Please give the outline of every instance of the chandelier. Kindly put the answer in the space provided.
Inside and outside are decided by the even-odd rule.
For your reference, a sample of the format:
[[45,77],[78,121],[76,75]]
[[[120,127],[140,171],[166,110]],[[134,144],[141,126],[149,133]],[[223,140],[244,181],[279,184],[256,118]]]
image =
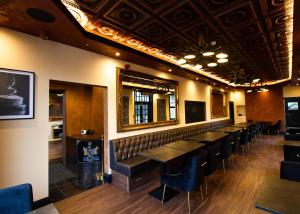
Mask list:
[[223,51],[221,47],[217,45],[216,41],[212,41],[209,43],[204,42],[204,38],[203,33],[199,35],[198,43],[196,48],[190,48],[185,52],[184,56],[177,61],[177,63],[181,65],[181,67],[185,68],[194,67],[195,69],[199,69],[203,68],[203,66],[211,67],[215,67],[219,64],[226,63],[228,62],[228,54]]

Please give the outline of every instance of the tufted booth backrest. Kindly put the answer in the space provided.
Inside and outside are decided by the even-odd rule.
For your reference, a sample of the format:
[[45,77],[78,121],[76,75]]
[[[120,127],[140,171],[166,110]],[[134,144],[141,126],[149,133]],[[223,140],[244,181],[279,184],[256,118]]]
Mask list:
[[161,146],[168,143],[187,138],[191,136],[196,135],[215,128],[226,126],[231,124],[231,120],[220,120],[222,121],[210,122],[208,123],[179,128],[163,131],[155,132],[127,137],[116,139],[110,141],[110,158],[111,166],[114,170],[114,162],[124,160],[136,156],[138,152],[147,150]]

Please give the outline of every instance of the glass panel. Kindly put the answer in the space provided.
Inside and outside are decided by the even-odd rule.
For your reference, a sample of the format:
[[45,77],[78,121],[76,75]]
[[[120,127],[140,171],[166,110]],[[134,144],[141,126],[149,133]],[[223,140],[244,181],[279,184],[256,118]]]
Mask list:
[[176,119],[176,109],[174,108],[170,108],[170,119],[172,120]]
[[175,95],[170,95],[170,107],[175,107],[176,103],[175,105]]

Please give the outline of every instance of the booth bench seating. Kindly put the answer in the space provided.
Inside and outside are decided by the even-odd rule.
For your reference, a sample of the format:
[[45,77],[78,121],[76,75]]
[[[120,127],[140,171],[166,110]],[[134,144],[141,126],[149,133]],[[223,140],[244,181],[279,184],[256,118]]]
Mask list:
[[161,146],[165,144],[179,140],[185,139],[191,136],[220,127],[226,126],[231,124],[231,120],[224,120],[220,121],[212,122],[202,124],[168,130],[127,137],[118,139],[110,140],[110,166],[112,170],[112,185],[116,186],[121,189],[129,193],[149,181],[155,177],[158,177],[161,171],[161,165],[157,162],[148,158],[137,155],[138,152],[144,151]]

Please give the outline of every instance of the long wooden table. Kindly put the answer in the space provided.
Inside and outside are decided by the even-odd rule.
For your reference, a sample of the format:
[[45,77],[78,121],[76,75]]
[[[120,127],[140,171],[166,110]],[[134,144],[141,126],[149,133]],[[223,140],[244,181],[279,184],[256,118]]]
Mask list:
[[299,201],[300,191],[300,183],[298,182],[282,179],[276,176],[267,176],[264,181],[262,190],[260,191],[258,199],[256,203],[256,208],[258,208],[273,213],[296,214],[300,213],[300,205]]
[[199,143],[195,141],[190,141],[181,140],[177,141],[164,145],[165,147],[177,149],[181,151],[188,152],[192,152],[194,151],[205,147],[205,144]]
[[195,141],[201,143],[212,143],[222,139],[223,138],[228,136],[229,134],[230,133],[220,132],[208,131],[201,134],[187,138],[187,140]]
[[[186,141],[180,140],[182,141],[176,141],[156,148],[146,151],[137,153],[140,155],[146,157],[164,164],[164,171],[166,167],[166,166],[169,162],[183,157],[183,156],[205,147],[205,144],[203,144],[195,142]],[[171,188],[167,187],[166,189],[164,201],[165,202],[169,201],[171,199],[176,196],[179,192]],[[149,195],[159,200],[162,200],[163,187],[161,184],[161,186],[155,189],[149,193]]]
[[172,160],[180,157],[185,154],[187,153],[185,152],[174,148],[163,146],[161,146],[156,148],[142,152],[140,152],[137,154],[154,160],[162,163],[166,163]]

